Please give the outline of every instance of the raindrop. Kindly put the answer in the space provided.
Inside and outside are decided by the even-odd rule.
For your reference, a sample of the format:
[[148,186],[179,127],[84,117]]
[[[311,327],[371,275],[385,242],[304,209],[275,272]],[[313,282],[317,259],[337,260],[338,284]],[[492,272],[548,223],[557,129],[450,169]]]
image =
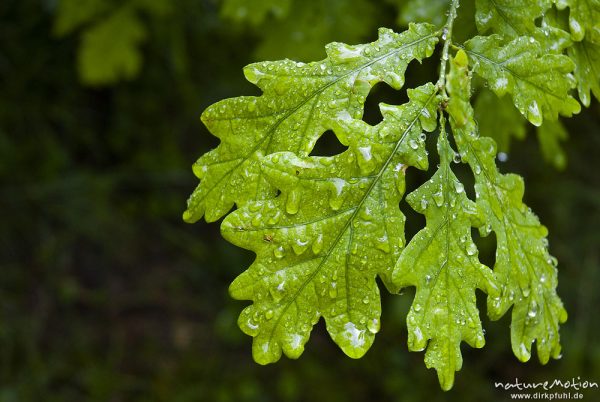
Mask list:
[[536,126],[541,126],[543,119],[542,114],[536,101],[534,101],[528,106],[527,113],[527,117],[530,122]]
[[459,194],[463,192],[464,191],[464,187],[462,183],[458,181],[455,181],[454,184],[456,192],[457,193]]
[[391,250],[389,241],[387,235],[382,236],[384,237],[377,238],[377,243],[376,248],[388,254]]
[[477,250],[477,248],[475,244],[474,243],[470,243],[467,247],[466,251],[469,256],[472,256],[476,254]]
[[299,209],[300,201],[301,196],[299,191],[293,191],[288,194],[286,204],[286,211],[287,213],[292,215],[297,213]]
[[513,302],[515,297],[514,291],[512,289],[509,293],[509,297],[508,298],[510,302]]
[[295,243],[291,246],[293,250],[296,255],[300,255],[304,253],[307,249],[309,244],[308,240],[306,240],[296,239]]
[[364,207],[360,212],[360,218],[365,221],[371,221],[373,218],[372,213],[368,207]]
[[321,234],[319,234],[312,244],[311,248],[313,253],[315,254],[319,254],[321,251],[323,247],[323,235]]
[[538,309],[537,304],[535,300],[532,300],[528,314],[529,317],[533,318],[537,315],[537,311]]
[[367,323],[367,329],[373,334],[377,333],[378,332],[380,328],[380,324],[378,319],[374,318]]
[[283,246],[277,246],[279,247],[275,248],[274,253],[273,251],[275,257],[279,259],[283,258],[285,254],[285,250]]

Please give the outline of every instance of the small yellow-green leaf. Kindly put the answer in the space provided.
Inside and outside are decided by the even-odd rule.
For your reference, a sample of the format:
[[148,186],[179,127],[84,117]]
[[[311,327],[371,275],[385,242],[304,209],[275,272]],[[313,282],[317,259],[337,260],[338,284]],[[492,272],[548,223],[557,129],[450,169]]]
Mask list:
[[146,31],[134,9],[127,7],[123,7],[103,20],[97,23],[83,34],[78,55],[78,67],[80,76],[83,82],[92,85],[103,85],[112,83],[120,79],[126,79],[134,77],[138,72],[142,63],[142,57],[139,47],[140,42],[146,37]]

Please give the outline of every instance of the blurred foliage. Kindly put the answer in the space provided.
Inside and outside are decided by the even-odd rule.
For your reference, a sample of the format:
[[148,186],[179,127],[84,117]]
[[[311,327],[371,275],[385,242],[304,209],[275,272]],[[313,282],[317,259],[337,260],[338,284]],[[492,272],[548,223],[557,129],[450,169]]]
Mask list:
[[[186,225],[179,221],[187,196],[197,182],[189,170],[194,158],[217,144],[197,120],[203,108],[219,99],[256,91],[243,78],[240,68],[257,58],[303,57],[320,52],[327,41],[363,42],[373,38],[379,25],[395,28],[399,9],[387,0],[357,2],[365,12],[350,11],[350,0],[329,2],[289,0],[289,10],[306,3],[305,18],[271,8],[254,22],[227,17],[221,4],[210,0],[153,1],[73,1],[70,22],[60,22],[67,2],[51,0],[3,0],[0,5],[0,245],[0,402],[119,401],[337,401],[508,400],[505,392],[494,391],[493,381],[509,381],[516,376],[530,381],[578,376],[600,382],[600,322],[594,318],[600,295],[595,288],[600,279],[600,175],[600,108],[596,100],[577,117],[564,122],[571,138],[563,144],[569,163],[562,173],[544,163],[532,133],[512,148],[505,169],[523,174],[528,182],[527,201],[550,229],[551,250],[559,259],[559,291],[571,316],[561,331],[564,359],[542,367],[534,359],[523,366],[511,354],[508,338],[508,321],[485,322],[489,336],[486,351],[464,349],[465,365],[452,393],[442,394],[433,371],[412,369],[422,365],[422,354],[408,352],[399,343],[406,342],[405,318],[412,295],[384,299],[383,330],[369,353],[359,361],[347,359],[328,338],[320,322],[302,359],[263,367],[252,362],[249,339],[238,330],[235,318],[243,303],[232,301],[226,293],[227,285],[253,257],[221,240],[217,224]],[[378,121],[377,102],[401,103],[405,95],[379,84],[367,100],[367,121]],[[110,56],[95,51],[93,68],[104,71],[88,80],[81,70],[83,49],[90,40],[110,42]],[[427,63],[409,65],[406,88],[418,86],[436,67]],[[266,47],[261,25],[279,40]],[[289,42],[306,44],[308,50],[297,48]],[[598,396],[590,390],[585,399]],[[117,33],[113,24],[124,24]]]

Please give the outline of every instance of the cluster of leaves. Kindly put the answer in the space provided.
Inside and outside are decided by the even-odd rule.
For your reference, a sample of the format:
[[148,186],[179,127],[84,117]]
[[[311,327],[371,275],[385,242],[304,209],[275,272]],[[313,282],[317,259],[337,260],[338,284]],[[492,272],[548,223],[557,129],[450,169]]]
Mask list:
[[[581,107],[573,92],[576,88],[582,105],[589,106],[592,95],[600,97],[599,21],[600,3],[594,0],[516,2],[511,0],[460,2],[461,18],[474,17],[477,35],[473,36],[463,24],[454,32],[460,1],[408,1],[406,13],[432,22],[412,24],[401,34],[381,27],[377,41],[365,45],[328,44],[324,60],[307,64],[288,60],[250,64],[244,69],[245,77],[264,92],[260,97],[247,96],[221,101],[205,110],[201,120],[222,143],[197,161],[193,171],[202,181],[189,199],[184,218],[187,222],[220,220],[235,205],[239,207],[222,221],[222,235],[232,243],[255,252],[258,258],[229,288],[233,298],[254,301],[240,314],[239,325],[253,340],[253,357],[262,364],[278,361],[282,353],[294,359],[301,355],[314,324],[322,317],[332,338],[349,357],[358,358],[368,351],[380,326],[381,305],[377,277],[393,294],[410,285],[417,289],[407,320],[409,350],[425,351],[426,366],[437,370],[442,389],[449,390],[462,363],[460,342],[479,348],[484,346],[484,334],[475,298],[475,288],[487,293],[487,316],[496,321],[512,308],[511,341],[514,354],[522,361],[528,361],[534,341],[541,363],[560,356],[559,325],[568,317],[556,292],[557,260],[549,254],[546,228],[523,202],[524,185],[521,176],[500,173],[495,162],[499,148],[490,136],[498,138],[502,150],[512,135],[523,136],[526,120],[537,127],[543,149],[559,167],[565,162],[557,147],[565,132],[557,118],[578,113]],[[375,84],[382,82],[401,90],[408,63],[430,57],[442,42],[440,79],[407,91],[409,101],[401,106],[380,104],[383,121],[371,126],[362,120],[365,99]],[[406,191],[405,178],[412,168],[428,170],[430,160],[424,141],[429,133],[437,133],[439,164],[431,179],[405,197],[410,207],[426,217],[426,226],[407,243],[404,231],[405,216],[398,207]],[[477,227],[483,237],[495,233],[496,256],[493,268],[481,264],[471,229]],[[309,156],[316,142],[329,129],[348,149],[331,157]],[[452,164],[468,167],[474,178],[475,201],[470,199]],[[501,128],[485,119],[492,111],[507,122]],[[449,9],[447,22],[440,21],[438,9]],[[479,92],[473,109],[472,86]]]

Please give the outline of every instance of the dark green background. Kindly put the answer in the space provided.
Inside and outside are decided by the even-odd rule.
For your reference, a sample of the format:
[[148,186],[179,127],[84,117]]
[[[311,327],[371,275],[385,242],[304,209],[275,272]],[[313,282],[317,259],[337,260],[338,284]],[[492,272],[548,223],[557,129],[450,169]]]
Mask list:
[[[534,134],[515,144],[502,170],[518,172],[526,178],[526,200],[550,231],[551,252],[559,259],[559,292],[571,316],[562,329],[563,358],[541,367],[535,355],[529,363],[520,364],[510,351],[508,317],[492,323],[482,313],[488,344],[480,351],[463,346],[465,363],[451,392],[442,393],[434,371],[425,369],[422,353],[407,352],[405,318],[413,293],[383,297],[382,330],[366,357],[351,361],[334,345],[319,322],[302,357],[263,367],[251,361],[251,340],[236,327],[237,315],[246,303],[234,301],[227,294],[228,284],[247,267],[253,255],[228,244],[220,236],[218,223],[186,225],[181,219],[187,197],[197,184],[190,167],[197,157],[218,144],[197,119],[205,107],[225,97],[259,93],[243,79],[242,67],[258,58],[324,58],[323,45],[332,40],[356,42],[374,40],[377,25],[396,28],[397,7],[391,2],[373,2],[359,15],[344,14],[350,1],[332,0],[330,9],[317,1],[293,2],[293,7],[305,9],[303,17],[269,15],[255,24],[224,17],[216,0],[185,0],[172,3],[169,13],[137,12],[147,36],[135,46],[143,58],[138,72],[97,85],[86,82],[76,60],[85,30],[121,4],[108,2],[107,11],[68,34],[57,35],[54,27],[59,11],[54,0],[1,0],[0,15],[0,402],[33,401],[170,401],[411,401],[434,400],[460,401],[509,400],[508,392],[494,390],[493,381],[533,381],[575,377],[600,382],[600,292],[600,108],[597,101],[575,118],[565,121],[571,137],[564,145],[570,163],[561,173],[543,160]],[[377,121],[377,102],[401,103],[405,95],[377,86],[368,100],[366,120]],[[434,60],[409,66],[406,87],[413,87],[437,76]],[[482,240],[484,262],[492,259],[489,244]],[[586,400],[600,400],[600,391],[587,391]],[[412,215],[408,218],[422,224],[422,218]],[[290,44],[289,35],[301,45]]]

